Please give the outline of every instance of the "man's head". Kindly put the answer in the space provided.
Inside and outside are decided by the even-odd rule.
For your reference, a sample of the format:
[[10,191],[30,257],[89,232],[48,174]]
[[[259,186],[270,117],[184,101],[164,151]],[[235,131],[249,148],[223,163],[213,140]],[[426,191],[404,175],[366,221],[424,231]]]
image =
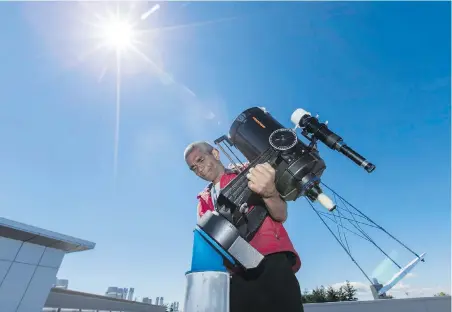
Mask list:
[[207,181],[214,182],[218,182],[221,176],[224,172],[224,167],[220,160],[220,156],[219,151],[206,142],[194,142],[185,149],[184,156],[186,162],[192,171],[198,176]]

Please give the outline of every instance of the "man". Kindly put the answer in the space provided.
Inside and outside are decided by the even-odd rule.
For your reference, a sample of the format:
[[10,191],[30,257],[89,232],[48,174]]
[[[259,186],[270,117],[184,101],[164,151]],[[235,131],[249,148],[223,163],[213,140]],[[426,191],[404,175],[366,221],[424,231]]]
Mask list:
[[[287,219],[287,204],[280,196],[275,186],[275,170],[268,164],[262,164],[250,169],[247,176],[249,189],[260,196],[262,205],[267,209],[268,213],[249,242],[256,249],[265,256],[263,263],[257,269],[244,272],[231,271],[230,304],[230,312],[303,312],[300,287],[295,274],[301,266],[300,260],[282,223]],[[225,168],[221,162],[219,151],[206,142],[194,142],[187,147],[184,154],[185,160],[191,170],[199,177],[211,183],[198,196],[198,217],[202,216],[207,210],[214,210],[217,197],[221,191],[238,173]]]

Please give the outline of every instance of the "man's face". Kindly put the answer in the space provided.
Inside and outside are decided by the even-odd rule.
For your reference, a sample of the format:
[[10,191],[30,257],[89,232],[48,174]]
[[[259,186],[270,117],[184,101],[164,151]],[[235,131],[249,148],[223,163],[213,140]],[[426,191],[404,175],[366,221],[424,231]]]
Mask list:
[[187,159],[187,163],[192,171],[198,176],[207,181],[213,182],[221,173],[223,168],[221,163],[219,160],[219,153],[217,150],[213,150],[212,153],[205,153],[199,150],[200,149],[195,149],[188,155]]

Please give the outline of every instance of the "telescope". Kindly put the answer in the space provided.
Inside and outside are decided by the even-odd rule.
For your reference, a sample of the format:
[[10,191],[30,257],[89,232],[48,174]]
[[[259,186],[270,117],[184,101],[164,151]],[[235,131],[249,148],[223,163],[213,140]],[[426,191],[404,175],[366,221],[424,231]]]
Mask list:
[[[330,211],[336,210],[336,205],[328,196],[324,194],[320,186],[321,177],[326,167],[325,163],[318,153],[317,142],[321,142],[330,148],[341,153],[363,168],[369,173],[375,170],[375,166],[343,142],[342,138],[329,129],[326,124],[321,122],[303,109],[298,109],[293,112],[291,119],[295,126],[293,129],[285,127],[275,119],[263,108],[254,107],[244,111],[233,122],[228,136],[224,135],[213,142],[222,150],[232,163],[236,163],[221,145],[223,143],[241,164],[240,160],[229,147],[234,147],[242,153],[248,161],[248,166],[243,165],[236,169],[240,173],[221,190],[218,196],[214,213],[209,211],[199,220],[195,230],[214,248],[218,251],[231,266],[237,266],[247,270],[256,268],[264,257],[248,243],[251,239],[250,234],[256,232],[267,213],[266,208],[256,207],[247,214],[247,207],[252,206],[259,202],[259,197],[249,189],[247,175],[250,169],[259,164],[268,163],[275,168],[275,185],[281,197],[287,201],[294,201],[303,196],[307,198],[312,202],[317,201]],[[296,129],[301,129],[301,133],[310,143],[305,143],[299,139],[296,133]],[[242,218],[248,223],[242,229],[238,226],[234,226]]]
[[[242,153],[250,164],[229,184],[221,192],[218,199],[218,203],[230,209],[236,209],[249,199],[252,193],[247,187],[246,175],[249,170],[258,164],[267,162],[275,168],[275,181],[276,187],[282,198],[287,201],[294,201],[303,196],[313,202],[317,201],[330,211],[333,211],[336,207],[332,200],[324,194],[320,186],[321,177],[326,167],[324,160],[320,157],[317,147],[319,141],[331,149],[339,152],[370,173],[374,171],[376,167],[346,144],[341,137],[329,129],[326,123],[320,122],[317,117],[313,117],[310,113],[302,109],[295,110],[290,118],[295,128],[286,128],[269,114],[265,108],[253,107],[242,112],[235,120],[232,125],[228,136],[222,136],[214,141],[226,155],[232,163],[236,163],[220,144],[224,143],[233,155],[233,151],[229,147],[234,147]],[[301,130],[302,136],[308,140],[307,144],[300,140],[296,133],[297,128]]]

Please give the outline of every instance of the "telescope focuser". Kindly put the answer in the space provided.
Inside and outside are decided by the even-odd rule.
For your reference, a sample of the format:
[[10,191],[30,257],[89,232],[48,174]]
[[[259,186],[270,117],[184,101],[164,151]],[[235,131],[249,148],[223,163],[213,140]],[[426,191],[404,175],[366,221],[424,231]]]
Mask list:
[[318,140],[319,140],[331,149],[338,151],[357,164],[365,169],[369,174],[375,170],[376,166],[366,160],[366,159],[344,143],[341,137],[333,132],[328,128],[326,123],[321,123],[316,117],[312,117],[310,113],[302,109],[296,109],[290,118],[297,128],[301,128],[303,136],[310,140],[312,145]]

